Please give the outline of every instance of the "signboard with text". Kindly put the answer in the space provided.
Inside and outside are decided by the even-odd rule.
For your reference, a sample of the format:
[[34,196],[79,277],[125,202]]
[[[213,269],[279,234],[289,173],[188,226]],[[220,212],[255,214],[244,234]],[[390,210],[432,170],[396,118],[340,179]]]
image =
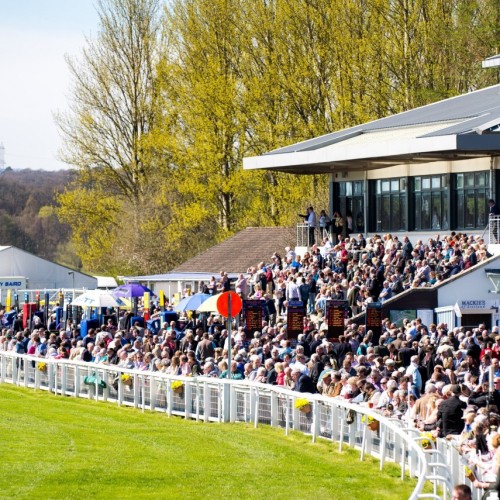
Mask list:
[[344,300],[328,300],[326,308],[326,316],[328,328],[328,337],[330,341],[336,341],[340,336],[344,334],[345,328],[345,320],[347,316],[348,306],[348,302]]
[[13,277],[0,277],[0,291],[9,289],[13,290],[20,289],[27,289],[27,281],[26,277],[15,276]]
[[375,302],[371,303],[368,303],[365,313],[365,323],[366,333],[370,329],[373,333],[372,342],[373,345],[378,345],[379,341],[382,331],[382,304],[379,302]]
[[256,331],[262,331],[263,309],[265,301],[258,299],[256,300],[245,300],[243,303],[245,330],[248,333],[252,333]]
[[303,302],[299,301],[290,301],[287,308],[287,334],[288,340],[296,340],[299,334],[303,333],[304,328],[304,324],[305,310]]

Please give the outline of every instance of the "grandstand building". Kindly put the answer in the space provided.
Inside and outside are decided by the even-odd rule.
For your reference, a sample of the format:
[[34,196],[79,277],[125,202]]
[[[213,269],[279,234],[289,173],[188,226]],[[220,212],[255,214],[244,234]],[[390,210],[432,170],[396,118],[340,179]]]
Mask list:
[[496,85],[384,118],[280,148],[259,156],[244,158],[244,170],[265,169],[298,174],[313,174],[328,173],[330,185],[330,213],[338,209],[343,216],[352,215],[353,231],[366,233],[395,232],[414,233],[424,236],[453,231],[483,233],[488,221],[488,199],[500,197],[500,85]]

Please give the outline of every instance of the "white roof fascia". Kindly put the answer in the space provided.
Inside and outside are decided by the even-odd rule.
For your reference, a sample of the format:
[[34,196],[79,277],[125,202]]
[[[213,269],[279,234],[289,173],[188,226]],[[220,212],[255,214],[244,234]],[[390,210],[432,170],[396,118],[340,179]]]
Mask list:
[[315,165],[358,160],[382,158],[413,154],[424,154],[429,152],[446,151],[453,151],[457,149],[457,136],[453,135],[422,138],[414,138],[391,140],[352,145],[339,143],[316,150],[310,151],[276,154],[244,158],[243,163],[244,170],[259,169],[267,169],[287,167],[298,165]]

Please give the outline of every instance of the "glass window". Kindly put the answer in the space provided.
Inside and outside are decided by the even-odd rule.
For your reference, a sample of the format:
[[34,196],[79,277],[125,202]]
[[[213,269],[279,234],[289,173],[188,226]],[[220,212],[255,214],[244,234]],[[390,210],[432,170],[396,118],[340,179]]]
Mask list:
[[377,214],[376,221],[376,231],[382,231],[382,197],[377,195],[376,200],[376,216]]
[[480,196],[479,193],[476,199],[476,216],[477,220],[476,223],[476,227],[484,227],[486,224],[486,216],[488,209],[485,196]]
[[432,211],[431,228],[437,230],[441,229],[441,218],[442,214],[441,199],[441,195],[442,194],[438,193],[432,196]]
[[407,229],[406,218],[406,212],[407,208],[406,195],[402,194],[402,191],[406,190],[407,178],[393,178],[391,179],[384,179],[375,181],[376,191],[375,197],[376,217],[376,231],[398,231]]
[[388,231],[391,226],[391,197],[388,195],[384,195],[382,198],[382,202],[381,223],[381,231]]
[[474,186],[474,174],[472,173],[467,173],[469,174],[465,174],[465,187],[469,187],[473,188]]
[[484,172],[480,172],[475,174],[475,187],[483,187],[486,185],[486,181]]
[[457,193],[457,227],[465,227],[464,218],[464,194],[465,193],[461,192]]
[[465,195],[465,227],[470,228],[475,227],[475,197],[473,192],[467,191]]
[[338,182],[338,201],[333,208],[338,209],[342,206],[342,211],[346,211],[346,215],[351,215],[353,218],[353,231],[362,232],[365,230],[364,225],[364,181],[344,181],[342,182]]
[[413,195],[415,210],[415,229],[422,230],[438,230],[443,228],[444,220],[448,225],[447,202],[447,198],[442,198],[447,189],[447,175],[434,175],[436,176],[419,177],[415,178],[421,183],[421,190],[416,189]]
[[407,199],[405,195],[400,195],[399,199],[400,213],[400,225],[399,229],[404,230],[408,228],[406,215],[407,213]]
[[431,197],[430,193],[422,194],[421,219],[421,225],[422,229],[426,229],[431,227]]
[[421,177],[415,177],[414,182],[415,186],[414,190],[417,191],[421,191]]
[[421,220],[422,220],[421,201],[421,196],[416,196],[415,203],[415,229],[419,230],[422,229]]
[[487,223],[488,213],[487,201],[490,195],[489,184],[489,174],[486,170],[479,172],[472,172],[460,174],[456,174],[456,192],[455,192],[457,219],[456,227],[460,229],[469,229],[474,228],[483,229]]
[[391,227],[394,229],[400,230],[401,228],[401,213],[400,200],[399,196],[395,196],[392,198],[391,211],[392,222]]
[[363,232],[365,228],[364,227],[364,215],[363,211],[364,201],[362,196],[358,196],[353,198],[352,210],[354,227],[356,232]]
[[442,209],[441,207],[442,213],[442,230],[449,230],[449,224],[448,203],[448,194],[445,192],[443,192],[442,197]]

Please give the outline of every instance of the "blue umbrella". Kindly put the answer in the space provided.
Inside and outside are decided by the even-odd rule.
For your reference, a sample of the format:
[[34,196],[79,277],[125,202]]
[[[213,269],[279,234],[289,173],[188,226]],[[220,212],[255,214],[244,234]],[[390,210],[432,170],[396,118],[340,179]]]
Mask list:
[[112,295],[116,297],[122,297],[129,298],[142,297],[148,291],[153,297],[155,294],[149,288],[141,284],[137,283],[130,283],[119,286],[112,291]]
[[189,311],[196,311],[203,302],[209,299],[212,295],[200,293],[194,295],[183,298],[173,309],[177,312]]

